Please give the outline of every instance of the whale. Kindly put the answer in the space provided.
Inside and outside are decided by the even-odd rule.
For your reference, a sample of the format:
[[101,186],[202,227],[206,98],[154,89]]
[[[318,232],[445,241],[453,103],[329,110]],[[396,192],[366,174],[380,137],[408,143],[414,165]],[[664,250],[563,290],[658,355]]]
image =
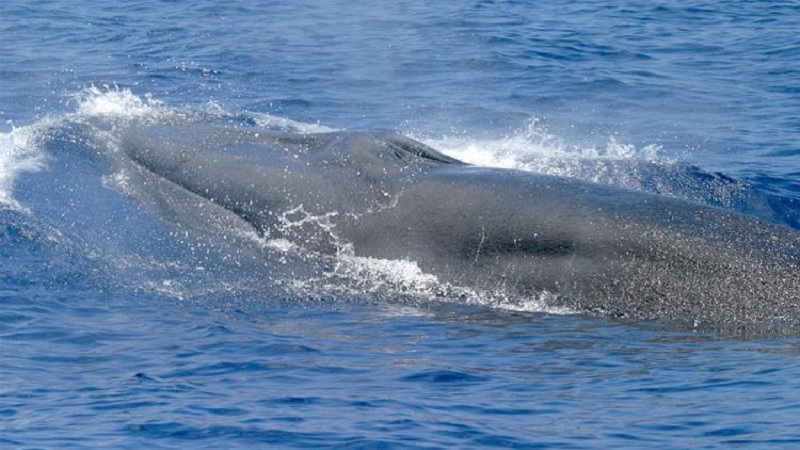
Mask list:
[[225,211],[253,227],[264,238],[291,242],[309,252],[333,255],[345,248],[360,257],[410,261],[442,282],[516,299],[543,298],[550,305],[591,314],[627,319],[719,324],[792,323],[800,321],[800,231],[737,212],[670,197],[578,180],[517,170],[473,166],[448,156],[420,142],[393,132],[343,132],[295,133],[224,124],[191,123],[155,124],[144,122],[114,129],[120,153],[142,172],[173,192],[181,192]]

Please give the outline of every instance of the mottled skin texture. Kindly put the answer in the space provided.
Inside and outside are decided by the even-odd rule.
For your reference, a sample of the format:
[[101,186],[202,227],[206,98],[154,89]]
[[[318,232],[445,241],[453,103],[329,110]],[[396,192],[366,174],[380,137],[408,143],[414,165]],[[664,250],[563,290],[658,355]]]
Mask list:
[[257,132],[240,128],[181,126],[153,128],[142,125],[121,133],[124,152],[143,169],[237,214],[269,238],[289,239],[310,251],[333,253],[348,242],[357,256],[411,260],[445,282],[522,298],[547,291],[558,295],[551,303],[617,317],[725,324],[800,322],[800,233],[790,228],[771,224],[741,214],[669,198],[573,180],[517,171],[476,167],[454,160],[420,143],[392,133],[354,133],[294,134]]

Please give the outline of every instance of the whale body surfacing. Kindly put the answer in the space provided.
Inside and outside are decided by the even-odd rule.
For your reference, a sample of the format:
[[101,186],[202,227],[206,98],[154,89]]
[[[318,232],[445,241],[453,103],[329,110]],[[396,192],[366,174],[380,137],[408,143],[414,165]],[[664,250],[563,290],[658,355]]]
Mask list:
[[[338,132],[307,134],[256,131],[244,128],[190,125],[163,127],[141,124],[118,131],[123,152],[143,171],[236,214],[266,237],[300,242],[309,251],[334,254],[346,243],[356,256],[409,260],[444,282],[524,298],[552,292],[551,305],[616,317],[727,324],[800,322],[800,232],[731,211],[652,194],[528,172],[472,166],[442,154],[421,143],[393,133]],[[325,217],[326,227],[304,218]],[[288,217],[296,226],[285,227]]]

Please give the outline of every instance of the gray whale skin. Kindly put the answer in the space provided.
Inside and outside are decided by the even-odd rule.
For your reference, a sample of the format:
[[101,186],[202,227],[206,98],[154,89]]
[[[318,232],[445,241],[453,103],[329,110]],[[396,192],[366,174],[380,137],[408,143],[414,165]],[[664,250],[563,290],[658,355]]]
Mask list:
[[[477,167],[455,160],[411,139],[392,133],[339,132],[311,134],[261,132],[235,127],[186,126],[161,128],[142,126],[121,133],[122,149],[141,171],[235,213],[268,238],[282,238],[301,243],[307,251],[333,253],[344,243],[350,244],[356,256],[410,260],[445,282],[522,299],[550,292],[550,304],[613,317],[713,324],[794,323],[800,320],[800,232],[734,212],[671,198],[574,180],[519,171]],[[313,218],[325,217],[326,227]]]

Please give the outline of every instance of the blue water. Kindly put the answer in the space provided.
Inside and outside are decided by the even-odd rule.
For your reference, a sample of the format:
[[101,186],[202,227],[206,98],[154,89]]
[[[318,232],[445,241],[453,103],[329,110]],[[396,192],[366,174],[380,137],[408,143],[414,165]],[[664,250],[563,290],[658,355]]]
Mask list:
[[800,229],[800,6],[793,1],[535,2],[465,1],[461,2],[144,2],[29,1],[0,3],[0,448],[319,448],[420,448],[797,447],[800,442],[800,340],[795,332],[753,335],[752,330],[677,329],[669,324],[618,321],[495,299],[451,299],[432,294],[430,278],[406,263],[387,261],[339,261],[346,271],[322,278],[303,273],[303,264],[289,251],[279,260],[254,261],[243,238],[208,243],[198,230],[177,230],[131,200],[124,172],[106,173],[97,154],[114,153],[114,134],[98,134],[91,124],[134,117],[151,119],[200,112],[228,121],[293,131],[390,129],[415,137],[444,152],[471,162],[566,176],[666,194],[751,214]]

